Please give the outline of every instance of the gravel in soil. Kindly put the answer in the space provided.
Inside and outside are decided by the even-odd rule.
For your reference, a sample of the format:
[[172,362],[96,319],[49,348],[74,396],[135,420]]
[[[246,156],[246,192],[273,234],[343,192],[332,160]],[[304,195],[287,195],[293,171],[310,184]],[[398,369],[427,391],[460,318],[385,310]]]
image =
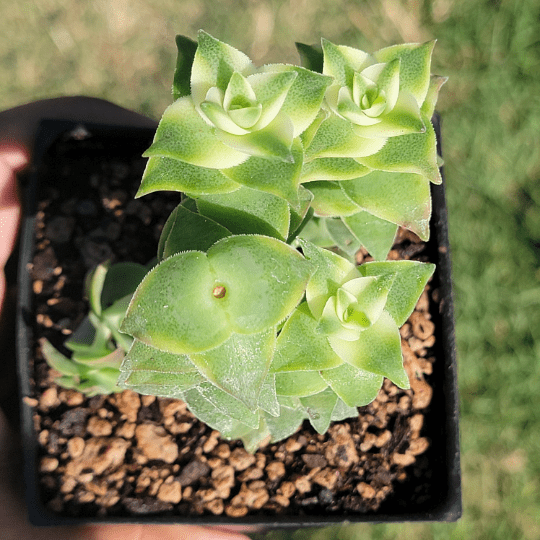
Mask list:
[[[342,515],[373,512],[389,501],[398,506],[405,504],[396,493],[414,479],[408,498],[420,502],[428,496],[423,477],[429,482],[428,437],[424,435],[425,414],[429,409],[433,392],[430,383],[434,360],[435,328],[431,313],[436,313],[437,292],[428,284],[408,322],[401,329],[405,365],[412,387],[405,392],[386,380],[373,404],[360,408],[358,418],[332,425],[326,435],[319,435],[306,423],[288,440],[262,447],[252,456],[238,443],[221,440],[218,433],[195,419],[182,401],[143,396],[127,390],[118,394],[88,398],[78,392],[57,387],[36,341],[33,368],[35,425],[40,450],[39,467],[42,497],[49,509],[62,515],[103,517],[150,514],[190,516],[207,514],[241,517],[251,514],[317,515],[323,512]],[[126,149],[120,157],[97,143],[82,144],[68,141],[56,145],[43,166],[44,177],[36,219],[36,247],[30,270],[33,281],[36,338],[45,337],[62,350],[62,342],[80,324],[88,305],[80,296],[86,272],[99,262],[131,260],[145,264],[154,257],[158,236],[168,215],[179,202],[179,193],[163,193],[134,199],[145,161]],[[389,258],[426,260],[425,244],[410,232],[401,230]],[[369,258],[366,252],[358,253],[358,263]]]

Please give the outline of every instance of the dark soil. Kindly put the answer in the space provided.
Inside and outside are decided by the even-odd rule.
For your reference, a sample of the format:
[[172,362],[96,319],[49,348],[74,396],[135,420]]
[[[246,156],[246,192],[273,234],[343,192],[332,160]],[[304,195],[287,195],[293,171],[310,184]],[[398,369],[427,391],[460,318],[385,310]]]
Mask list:
[[[406,369],[411,381],[411,390],[402,391],[386,380],[374,403],[360,409],[358,418],[332,425],[326,436],[316,434],[307,423],[287,441],[262,447],[253,455],[247,454],[240,443],[220,440],[219,434],[195,419],[181,401],[142,396],[129,391],[113,395],[88,398],[77,392],[57,387],[36,341],[44,336],[61,349],[63,340],[80,324],[88,304],[80,297],[86,272],[99,262],[133,260],[144,264],[154,257],[161,226],[180,199],[179,193],[164,193],[133,199],[146,161],[139,157],[144,147],[112,145],[91,138],[85,141],[64,140],[54,145],[45,160],[36,221],[36,248],[30,270],[33,281],[35,350],[33,366],[34,397],[26,402],[35,407],[34,422],[40,450],[38,465],[43,503],[58,515],[107,517],[152,514],[171,516],[210,515],[320,516],[324,513],[341,518],[393,508],[421,507],[433,493],[431,437],[429,430],[432,389],[430,381],[434,369],[437,311],[436,277],[427,287],[409,321],[401,328]],[[389,257],[428,260],[428,248],[412,234],[402,230]]]

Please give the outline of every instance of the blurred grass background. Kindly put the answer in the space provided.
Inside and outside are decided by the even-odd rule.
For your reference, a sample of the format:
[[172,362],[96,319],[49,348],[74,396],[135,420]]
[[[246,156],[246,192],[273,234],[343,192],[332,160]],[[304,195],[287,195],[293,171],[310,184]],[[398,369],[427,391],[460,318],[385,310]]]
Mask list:
[[158,119],[171,100],[170,88],[175,60],[174,35],[180,33],[194,38],[199,27],[249,54],[255,62],[298,62],[293,42],[317,43],[321,38],[371,51],[398,42],[437,39],[432,72],[451,77],[441,93],[438,109],[441,113],[454,272],[460,381],[464,518],[456,524],[416,524],[337,527],[333,529],[274,533],[272,539],[318,540],[419,539],[540,539],[540,198],[540,3],[536,0],[250,0],[70,0],[3,0],[0,4],[1,35],[0,48],[0,110],[45,97],[79,94],[101,97]]

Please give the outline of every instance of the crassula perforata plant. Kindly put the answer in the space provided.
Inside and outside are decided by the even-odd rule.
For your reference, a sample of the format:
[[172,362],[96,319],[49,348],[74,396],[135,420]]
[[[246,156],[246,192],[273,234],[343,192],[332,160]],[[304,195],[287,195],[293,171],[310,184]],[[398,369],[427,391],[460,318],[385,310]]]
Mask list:
[[[160,190],[182,192],[182,201],[165,224],[157,250],[158,263],[144,276],[129,304],[119,330],[134,340],[121,364],[118,385],[141,393],[183,399],[193,414],[229,439],[241,439],[251,452],[264,441],[277,441],[292,434],[306,418],[320,434],[333,422],[358,415],[356,407],[372,402],[386,377],[403,389],[409,386],[402,359],[399,328],[408,319],[435,266],[411,261],[385,261],[399,225],[428,240],[431,209],[430,182],[440,183],[435,136],[431,120],[440,87],[446,79],[429,74],[433,43],[397,45],[371,54],[323,40],[321,48],[297,45],[305,67],[281,64],[256,67],[245,54],[201,31],[197,42],[178,36],[178,58],[173,87],[174,102],[164,112],[152,144],[144,155],[149,158],[137,197]],[[354,254],[363,244],[375,260],[356,267]]]

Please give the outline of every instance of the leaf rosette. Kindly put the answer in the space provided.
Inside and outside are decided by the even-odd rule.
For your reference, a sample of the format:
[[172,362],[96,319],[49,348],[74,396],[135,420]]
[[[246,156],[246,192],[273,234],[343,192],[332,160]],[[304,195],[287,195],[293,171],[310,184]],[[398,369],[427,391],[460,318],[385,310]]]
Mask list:
[[[191,95],[184,95],[186,85],[175,79],[178,98],[165,112],[159,124],[153,144],[145,154],[150,159],[139,195],[158,189],[174,189],[200,195],[231,192],[243,184],[268,192],[268,178],[275,176],[283,185],[285,177],[287,185],[277,194],[294,204],[298,203],[297,193],[303,154],[295,141],[313,121],[318,114],[327,86],[332,82],[330,77],[296,66],[281,64],[270,64],[257,69],[245,54],[201,31],[198,36],[198,44],[192,60],[190,79]],[[199,186],[185,183],[184,177],[204,174],[204,182]],[[164,167],[175,170],[173,180],[165,180]],[[263,167],[266,174],[259,186],[253,178],[260,177]],[[199,172],[194,167],[205,169]],[[170,163],[170,159],[181,163]]]

